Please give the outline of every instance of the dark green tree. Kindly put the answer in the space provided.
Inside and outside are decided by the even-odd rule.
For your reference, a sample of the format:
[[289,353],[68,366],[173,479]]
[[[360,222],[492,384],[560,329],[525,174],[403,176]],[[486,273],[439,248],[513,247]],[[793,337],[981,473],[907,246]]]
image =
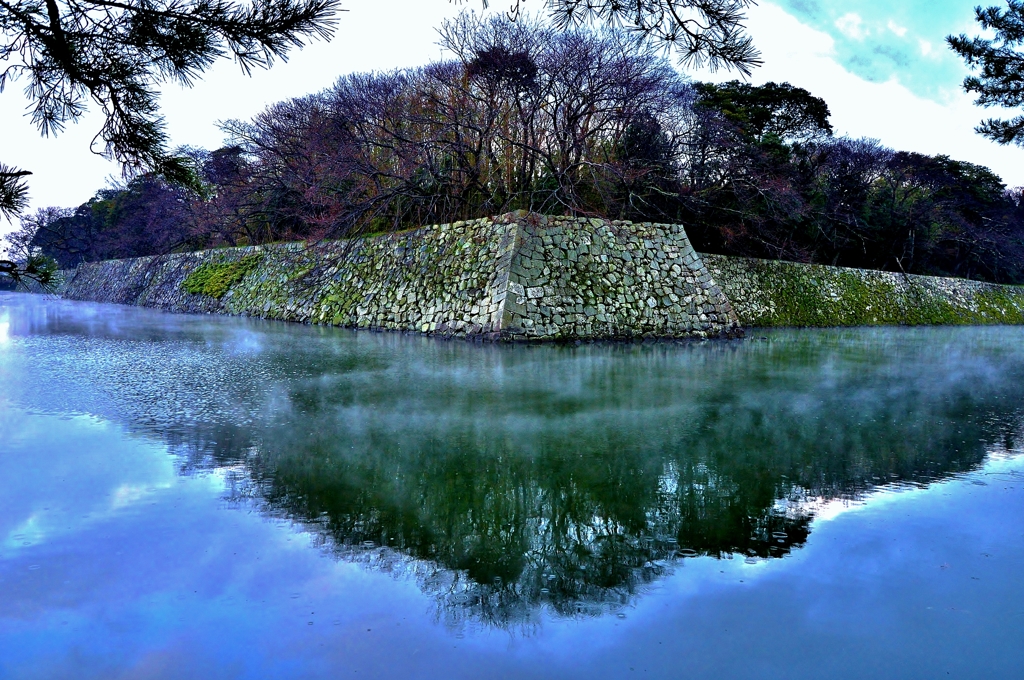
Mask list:
[[763,142],[770,136],[778,140],[806,142],[831,136],[830,111],[826,102],[806,90],[787,83],[778,84],[770,82],[758,87],[738,80],[722,84],[701,83],[697,85],[698,106],[715,110],[744,137],[752,141]]
[[[1019,50],[1024,43],[1024,0],[1008,0],[1006,9],[998,7],[975,7],[976,20],[984,30],[993,32],[995,37],[969,37],[964,34],[946,37],[948,44],[975,73],[965,78],[963,85],[965,91],[979,95],[976,104],[983,107],[1001,106],[1011,108],[1018,108],[1024,105],[1024,54]],[[1024,115],[1019,115],[1008,120],[996,118],[986,119],[975,129],[981,134],[1001,144],[1015,144],[1024,146]]]

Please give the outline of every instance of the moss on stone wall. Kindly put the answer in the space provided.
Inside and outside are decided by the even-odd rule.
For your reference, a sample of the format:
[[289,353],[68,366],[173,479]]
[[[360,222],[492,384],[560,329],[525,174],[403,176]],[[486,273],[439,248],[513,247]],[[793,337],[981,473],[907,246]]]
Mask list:
[[183,289],[192,294],[204,295],[216,299],[221,299],[233,285],[239,282],[248,274],[257,268],[262,258],[262,254],[252,253],[235,260],[205,263],[198,267],[186,276],[181,285]]
[[967,280],[742,258],[703,254],[703,259],[712,275],[723,289],[744,325],[762,327],[831,327],[838,326],[1024,324],[1024,287],[1002,286]]
[[299,322],[501,340],[565,340],[632,337],[709,337],[732,334],[737,325],[805,327],[948,324],[1024,324],[1024,288],[961,280],[694,253],[682,226],[515,214],[344,241],[239,248],[84,264],[70,275],[60,292],[68,298],[154,307],[170,311],[236,314]]

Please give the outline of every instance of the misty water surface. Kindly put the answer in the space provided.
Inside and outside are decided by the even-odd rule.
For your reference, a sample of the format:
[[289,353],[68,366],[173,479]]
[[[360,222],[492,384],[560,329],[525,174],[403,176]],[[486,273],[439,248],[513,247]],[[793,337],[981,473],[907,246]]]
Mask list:
[[427,678],[778,677],[1020,677],[1024,623],[1024,330],[1010,327],[758,332],[741,341],[565,346],[496,346],[61,301],[6,293],[0,298],[0,678],[247,678],[380,677]]

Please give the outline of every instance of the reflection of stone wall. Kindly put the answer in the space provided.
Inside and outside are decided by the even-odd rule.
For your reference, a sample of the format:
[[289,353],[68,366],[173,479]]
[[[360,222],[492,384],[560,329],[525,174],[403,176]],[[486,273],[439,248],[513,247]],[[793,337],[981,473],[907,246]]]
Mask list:
[[962,279],[909,275],[888,272],[700,254],[712,278],[721,286],[744,326],[809,327],[887,325],[925,325],[1024,324],[1024,287],[996,285]]
[[[231,249],[84,264],[59,291],[67,298],[147,306],[182,312],[214,312],[352,327],[413,331],[450,336],[543,340],[637,336],[654,337],[705,337],[731,333],[738,325],[732,309],[692,248],[682,227],[574,218],[552,218],[516,213],[495,218],[428,227],[408,232],[305,246],[293,244]],[[258,252],[260,263],[220,299],[186,292],[182,284],[199,266],[235,261]]]

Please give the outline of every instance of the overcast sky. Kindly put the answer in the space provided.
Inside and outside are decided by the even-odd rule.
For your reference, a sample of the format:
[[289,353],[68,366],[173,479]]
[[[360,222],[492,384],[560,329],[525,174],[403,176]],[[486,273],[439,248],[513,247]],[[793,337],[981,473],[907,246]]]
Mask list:
[[[967,70],[943,43],[949,33],[976,33],[971,2],[952,0],[765,0],[749,11],[747,26],[766,63],[753,74],[753,83],[789,81],[827,100],[837,134],[873,137],[894,148],[948,156],[989,166],[1011,186],[1024,185],[1024,149],[994,145],[972,131],[984,114],[959,87]],[[167,86],[161,101],[174,145],[186,144],[216,149],[224,139],[216,124],[220,120],[250,117],[272,102],[324,89],[343,73],[418,65],[441,57],[434,29],[446,18],[467,7],[480,11],[480,2],[469,0],[460,6],[445,0],[346,0],[335,38],[329,43],[315,43],[270,70],[245,78],[234,63],[222,61],[191,89]],[[27,102],[16,82],[0,95],[0,129],[4,130],[0,161],[35,172],[30,179],[32,209],[50,205],[73,206],[86,201],[119,168],[88,151],[102,120],[93,111],[56,138],[43,139],[25,116]],[[733,74],[691,73],[697,79],[729,80]],[[503,0],[491,0],[492,11],[503,9]],[[540,8],[541,0],[528,0],[526,7]],[[11,227],[0,222],[0,233]]]

